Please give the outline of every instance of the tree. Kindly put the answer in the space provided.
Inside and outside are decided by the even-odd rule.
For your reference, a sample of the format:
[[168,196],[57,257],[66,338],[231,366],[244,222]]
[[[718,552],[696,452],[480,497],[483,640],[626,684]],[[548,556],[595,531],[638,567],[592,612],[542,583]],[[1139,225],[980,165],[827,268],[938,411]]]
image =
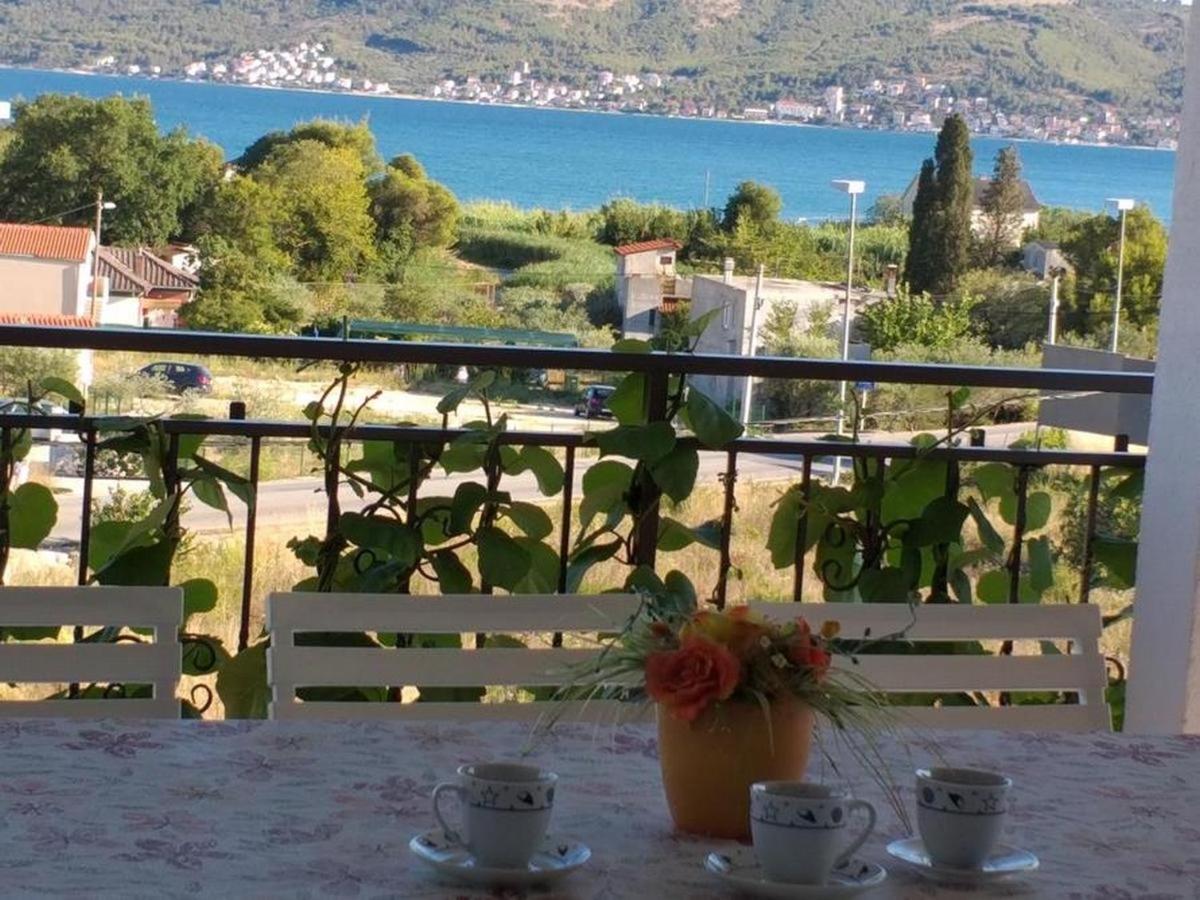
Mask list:
[[1024,190],[1021,178],[1021,166],[1015,146],[1000,148],[995,159],[993,175],[983,192],[981,232],[978,241],[979,260],[986,267],[996,266],[1020,239],[1024,204]]
[[104,241],[122,244],[159,244],[184,235],[184,226],[194,205],[210,194],[221,177],[222,155],[216,146],[190,137],[181,129],[162,135],[156,124],[148,100],[111,97],[100,100],[49,94],[16,106],[8,147],[0,161],[0,218],[16,221],[39,221],[81,225],[92,224],[97,190],[116,205],[104,218]]
[[904,276],[911,291],[943,293],[952,290],[959,276],[967,270],[972,236],[971,226],[973,199],[972,157],[967,126],[960,116],[952,115],[947,118],[938,137],[933,160],[925,160],[920,174],[909,234],[909,253]]
[[882,194],[877,197],[870,209],[867,217],[873,225],[901,226],[908,224],[908,217],[904,214],[902,198],[900,194]]
[[895,298],[878,301],[869,305],[860,313],[859,323],[867,343],[876,351],[886,352],[905,344],[916,344],[933,349],[952,349],[972,333],[971,311],[973,300],[967,297],[938,302],[927,294],[913,295],[902,293]]
[[[1100,214],[1081,221],[1060,245],[1076,271],[1076,297],[1067,317],[1071,327],[1084,333],[1095,333],[1108,327],[1115,295],[1119,248],[1119,219],[1105,214]],[[1156,319],[1162,288],[1167,246],[1167,230],[1146,206],[1139,206],[1127,213],[1125,259],[1122,298],[1122,319],[1136,326],[1147,326]]]
[[[358,155],[365,173],[372,175],[379,173],[384,167],[376,146],[374,135],[366,119],[353,124],[318,118],[295,126],[289,132],[275,131],[264,135],[251,144],[235,162],[243,171],[250,172],[262,166],[271,155],[282,146],[303,141],[315,141],[333,149],[349,149]],[[416,163],[415,158],[406,157]]]
[[931,289],[936,278],[933,244],[937,228],[936,168],[932,159],[926,159],[922,164],[913,205],[913,212],[909,227],[909,245],[905,263],[904,281],[912,291],[920,293]]
[[389,269],[394,270],[408,258],[416,247],[448,247],[456,241],[458,232],[459,208],[456,198],[445,186],[428,178],[422,166],[413,157],[405,155],[392,160],[381,178],[371,183],[369,190],[371,215],[375,223],[380,254]]
[[741,182],[728,199],[724,212],[723,225],[726,231],[733,233],[742,222],[765,232],[777,223],[782,209],[782,199],[774,188],[751,181]]
[[972,213],[974,198],[973,158],[968,127],[959,115],[951,115],[946,119],[935,147],[937,212],[933,261],[935,265],[933,287],[938,293],[952,290],[958,278],[969,268],[972,234]]
[[369,272],[376,259],[375,226],[370,214],[365,174],[360,155],[348,147],[331,147],[314,139],[280,144],[254,172],[254,179],[272,190],[281,207],[276,243],[291,259],[294,276],[302,282],[342,283]]

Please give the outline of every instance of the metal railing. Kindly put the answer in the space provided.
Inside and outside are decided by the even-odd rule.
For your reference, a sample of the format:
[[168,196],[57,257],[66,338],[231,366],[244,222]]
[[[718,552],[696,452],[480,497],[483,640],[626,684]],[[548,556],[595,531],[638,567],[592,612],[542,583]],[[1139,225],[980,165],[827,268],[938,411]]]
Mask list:
[[[1033,391],[1150,394],[1154,376],[1146,373],[1022,369],[879,362],[627,352],[499,346],[472,346],[306,337],[240,336],[179,331],[54,329],[25,326],[0,326],[0,346],[17,346],[357,363],[424,364],[486,368],[538,368],[601,372],[641,372],[647,377],[650,421],[665,417],[670,376],[700,374],[721,376],[1027,389]],[[1085,467],[1089,472],[1080,602],[1089,601],[1099,492],[1105,468],[1144,469],[1146,456],[1122,448],[1109,452],[946,446],[921,450],[909,444],[850,444],[815,438],[740,438],[724,447],[722,523],[715,600],[724,604],[731,565],[730,540],[735,514],[739,459],[756,456],[792,458],[800,464],[800,489],[807,497],[814,481],[814,462],[834,456],[883,460],[924,458],[971,463],[1002,463],[1014,467],[1018,509],[1024,507],[1031,473],[1049,466]],[[239,650],[248,644],[251,617],[261,454],[264,440],[310,438],[313,426],[305,422],[166,418],[160,424],[176,446],[183,435],[223,436],[248,441],[251,502],[248,506],[238,642]],[[103,420],[89,415],[28,416],[0,415],[0,435],[7,444],[16,428],[56,428],[78,433],[83,446],[83,492],[79,531],[78,583],[86,584],[98,437]],[[561,512],[559,592],[566,590],[578,451],[587,441],[583,433],[512,430],[501,436],[502,443],[562,449],[565,473]],[[454,429],[359,425],[345,433],[346,439],[422,443],[447,442],[464,432]],[[802,516],[796,546],[792,599],[801,601],[805,588],[807,522]],[[1011,598],[1018,598],[1023,516],[1017,515],[1013,543],[1016,565],[1010,565]],[[655,565],[655,541],[638,541],[642,564]],[[657,534],[658,512],[652,509],[642,527]]]

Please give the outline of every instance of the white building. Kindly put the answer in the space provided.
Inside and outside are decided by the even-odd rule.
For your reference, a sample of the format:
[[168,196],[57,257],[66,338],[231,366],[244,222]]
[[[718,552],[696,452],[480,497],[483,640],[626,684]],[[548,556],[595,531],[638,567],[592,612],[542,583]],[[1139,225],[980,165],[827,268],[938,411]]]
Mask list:
[[845,107],[844,90],[842,86],[838,85],[834,85],[827,88],[824,92],[824,102],[830,118],[835,119],[841,119],[844,113]]
[[678,277],[676,273],[676,254],[682,245],[673,239],[656,239],[615,247],[614,251],[617,257],[616,288],[617,301],[622,314],[622,332],[624,336],[643,339],[653,337],[659,329],[661,312],[676,308],[680,300],[686,300],[690,295],[691,283],[689,279]]

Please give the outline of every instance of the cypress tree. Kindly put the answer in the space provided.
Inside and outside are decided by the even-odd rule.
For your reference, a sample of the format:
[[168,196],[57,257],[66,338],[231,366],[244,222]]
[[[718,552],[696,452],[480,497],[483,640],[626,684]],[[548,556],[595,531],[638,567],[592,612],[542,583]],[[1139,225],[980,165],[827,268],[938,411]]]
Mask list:
[[937,273],[933,271],[932,244],[936,230],[936,219],[937,205],[935,167],[932,159],[926,159],[921,168],[912,209],[912,218],[909,225],[909,245],[905,263],[904,280],[912,293],[917,294],[930,290]]
[[972,233],[971,225],[973,200],[972,154],[968,126],[959,115],[951,115],[946,119],[937,141],[934,157],[936,164],[937,227],[933,244],[935,271],[932,287],[935,292],[951,291],[959,277],[969,268]]
[[996,155],[992,179],[988,183],[982,197],[983,232],[980,238],[980,261],[987,266],[995,266],[1020,237],[1024,196],[1021,180],[1021,167],[1015,146],[1001,148]]

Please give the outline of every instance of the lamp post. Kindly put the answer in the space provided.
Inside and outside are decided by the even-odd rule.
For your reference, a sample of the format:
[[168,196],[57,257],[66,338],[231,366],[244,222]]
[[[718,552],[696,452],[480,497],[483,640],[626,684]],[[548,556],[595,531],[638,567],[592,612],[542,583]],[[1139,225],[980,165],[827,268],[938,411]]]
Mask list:
[[103,189],[98,189],[95,204],[95,234],[96,244],[93,257],[92,274],[92,282],[91,313],[95,325],[99,325],[98,294],[98,266],[101,243],[101,235],[103,212],[107,210],[112,210],[116,208],[116,204],[110,201],[103,201]]
[[1114,305],[1110,350],[1114,353],[1118,353],[1118,337],[1123,288],[1123,271],[1125,252],[1126,224],[1126,214],[1135,207],[1135,200],[1128,198],[1108,198],[1106,203],[1114,206],[1119,214],[1120,229],[1116,293]]
[[[843,362],[849,360],[851,300],[854,270],[854,251],[858,197],[865,191],[865,181],[839,179],[831,182],[831,187],[850,196],[850,211],[846,286],[843,307],[841,358]],[[845,408],[848,382],[841,380],[839,387],[839,400],[836,431],[839,436],[845,433]],[[841,457],[835,457],[833,482],[836,486],[840,479]]]

